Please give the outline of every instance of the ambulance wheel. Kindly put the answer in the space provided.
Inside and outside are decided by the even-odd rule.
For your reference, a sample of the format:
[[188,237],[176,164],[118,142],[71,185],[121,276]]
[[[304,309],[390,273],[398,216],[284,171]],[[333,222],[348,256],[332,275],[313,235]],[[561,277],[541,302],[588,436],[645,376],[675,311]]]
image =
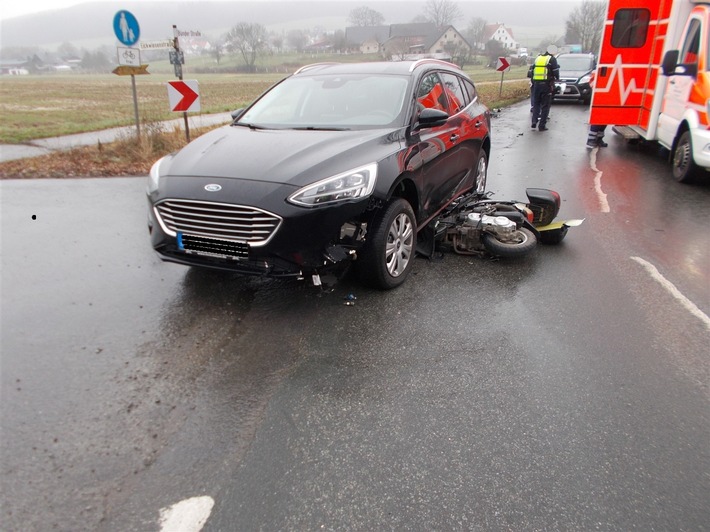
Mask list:
[[685,131],[680,137],[674,149],[672,161],[672,168],[673,176],[678,182],[685,183],[691,180],[698,172],[698,168],[693,159],[692,145],[689,131]]

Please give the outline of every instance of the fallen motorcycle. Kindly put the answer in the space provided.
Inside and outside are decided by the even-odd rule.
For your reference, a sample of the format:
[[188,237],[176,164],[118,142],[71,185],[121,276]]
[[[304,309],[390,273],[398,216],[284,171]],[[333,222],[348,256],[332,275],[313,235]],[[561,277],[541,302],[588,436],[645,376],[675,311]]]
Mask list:
[[561,205],[560,195],[555,191],[539,188],[526,188],[527,202],[492,200],[491,193],[467,195],[456,201],[426,228],[417,249],[419,253],[430,256],[438,249],[444,251],[450,249],[459,254],[488,254],[496,257],[515,258],[526,255],[535,249],[538,242],[545,244],[558,244],[564,239],[569,227],[580,226],[584,219],[555,221]]

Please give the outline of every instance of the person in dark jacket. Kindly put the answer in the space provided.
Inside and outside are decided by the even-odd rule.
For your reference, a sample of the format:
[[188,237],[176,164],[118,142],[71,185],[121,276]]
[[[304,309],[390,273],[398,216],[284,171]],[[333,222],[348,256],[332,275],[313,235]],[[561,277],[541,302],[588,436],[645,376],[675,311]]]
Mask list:
[[555,56],[557,53],[557,46],[553,45],[549,45],[544,53],[539,55],[532,66],[532,98],[533,102],[532,121],[531,128],[541,131],[547,131],[546,123],[548,119],[551,101],[554,88],[554,82],[559,80],[559,67]]
[[590,125],[588,135],[586,147],[590,149],[593,149],[597,147],[607,147],[608,145],[603,139],[607,125]]

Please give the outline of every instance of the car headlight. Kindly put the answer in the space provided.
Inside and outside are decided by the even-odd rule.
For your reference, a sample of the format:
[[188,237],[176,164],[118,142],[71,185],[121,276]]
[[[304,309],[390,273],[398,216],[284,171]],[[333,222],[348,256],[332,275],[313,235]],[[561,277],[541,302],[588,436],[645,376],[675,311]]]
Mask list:
[[299,206],[312,207],[356,200],[364,198],[370,195],[374,189],[377,175],[377,163],[371,163],[317,182],[300,189],[289,197],[288,201]]
[[589,83],[590,82],[592,78],[591,74],[589,74],[579,78],[578,83],[583,84]]
[[163,157],[155,162],[152,166],[150,170],[149,176],[148,191],[150,193],[158,190],[160,173],[160,168],[161,164],[167,157]]

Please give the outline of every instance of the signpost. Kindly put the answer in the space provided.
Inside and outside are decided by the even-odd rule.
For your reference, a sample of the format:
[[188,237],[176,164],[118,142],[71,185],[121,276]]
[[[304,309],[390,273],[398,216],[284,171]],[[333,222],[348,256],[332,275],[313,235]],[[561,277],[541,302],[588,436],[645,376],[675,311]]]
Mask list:
[[133,14],[125,10],[120,10],[115,15],[113,21],[113,26],[114,32],[117,38],[127,48],[117,47],[119,66],[112,73],[119,75],[130,75],[131,79],[137,135],[138,140],[140,141],[140,123],[138,109],[138,104],[135,80],[135,75],[148,74],[147,69],[147,65],[140,65],[140,50],[131,47],[138,43],[140,36],[140,28],[137,20]]
[[[170,52],[170,61],[174,68],[176,77],[182,82],[183,77],[182,72],[182,64],[184,64],[184,56],[179,46],[179,32],[176,25],[173,25],[173,44],[174,50]],[[190,142],[190,136],[188,119],[186,110],[183,110],[183,116],[187,142]]]
[[496,68],[497,71],[501,72],[501,81],[499,91],[499,98],[502,94],[503,80],[505,72],[509,71],[511,67],[509,59],[505,57],[498,57]]

